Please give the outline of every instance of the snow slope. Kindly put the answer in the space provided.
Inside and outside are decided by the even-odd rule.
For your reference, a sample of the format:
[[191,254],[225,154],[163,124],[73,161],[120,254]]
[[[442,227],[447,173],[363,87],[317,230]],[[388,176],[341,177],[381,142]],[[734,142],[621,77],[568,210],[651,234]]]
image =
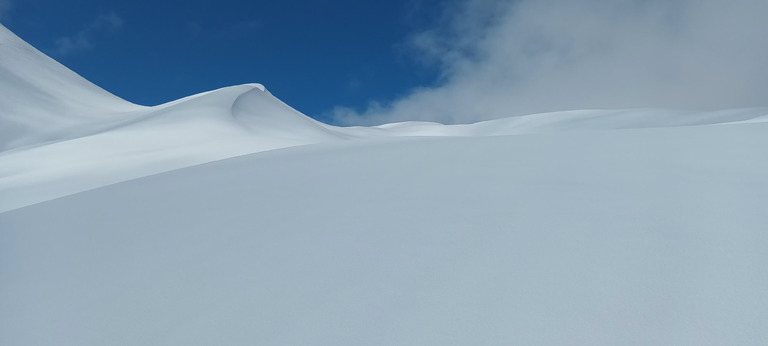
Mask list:
[[213,90],[152,108],[130,104],[95,86],[44,55],[0,25],[0,345],[273,344],[421,344],[682,345],[765,344],[768,315],[768,232],[768,218],[763,210],[768,193],[768,108],[704,112],[657,110],[589,110],[541,114],[463,125],[411,122],[369,127],[340,128],[320,123],[287,106],[258,83]]
[[760,345],[768,340],[765,323],[768,318],[768,215],[764,212],[768,191],[768,123],[487,137],[348,141],[263,152],[133,180],[0,214],[0,345],[154,344],[299,345]]
[[104,121],[144,108],[125,101],[94,85],[26,43],[0,24],[0,150],[59,139],[82,132],[82,127],[99,120]]
[[329,128],[299,113],[275,98],[260,84],[241,85],[203,93],[155,107],[144,107],[131,104],[114,96],[92,84],[27,44],[0,24],[0,143],[0,211],[6,210],[129,179],[228,157],[277,148],[331,140],[338,138]]
[[144,107],[131,104],[112,95],[80,77],[27,44],[0,24],[0,111],[0,212],[131,179],[221,159],[284,147],[372,137],[433,136],[477,136],[671,126],[712,124],[739,121],[749,121],[768,115],[768,109],[731,110],[718,112],[690,112],[655,110],[586,111],[562,112],[496,120],[476,124],[447,126],[433,123],[401,123],[368,128],[340,128],[320,123],[300,113],[273,96],[260,84],[239,85],[203,93],[155,107]]
[[[133,115],[126,120],[109,124],[90,134],[63,141],[0,153],[0,191],[5,197],[0,203],[0,211],[31,204],[57,197],[138,177],[234,156],[283,147],[333,140],[339,138],[325,126],[295,111],[272,96],[259,85],[241,85],[193,96],[182,101],[151,108]],[[293,125],[296,131],[289,131]]]

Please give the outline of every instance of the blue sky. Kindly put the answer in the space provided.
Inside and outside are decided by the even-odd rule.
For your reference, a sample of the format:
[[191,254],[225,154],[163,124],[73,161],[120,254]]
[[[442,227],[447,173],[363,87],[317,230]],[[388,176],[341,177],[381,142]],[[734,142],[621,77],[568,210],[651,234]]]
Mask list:
[[138,104],[153,105],[215,88],[260,81],[279,98],[300,111],[319,120],[344,125],[367,125],[413,120],[464,123],[518,115],[564,110],[634,108],[715,109],[768,106],[768,47],[766,43],[768,0],[484,0],[302,1],[190,0],[186,1],[0,0],[0,20],[19,36],[107,90]]
[[436,80],[439,70],[421,62],[407,43],[409,36],[434,24],[446,2],[429,0],[369,1],[285,1],[190,0],[186,1],[0,0],[10,4],[2,17],[3,23],[26,41],[98,85],[130,101],[145,105],[154,105],[211,89],[248,82],[261,82],[282,100],[306,114],[321,118],[335,107],[340,105],[361,109],[371,100],[391,100],[415,87],[430,85]]

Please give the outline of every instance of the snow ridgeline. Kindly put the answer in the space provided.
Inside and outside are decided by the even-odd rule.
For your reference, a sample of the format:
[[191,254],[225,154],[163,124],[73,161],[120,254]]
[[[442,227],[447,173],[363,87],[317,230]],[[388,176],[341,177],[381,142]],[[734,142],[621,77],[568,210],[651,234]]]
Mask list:
[[655,110],[603,110],[559,112],[501,119],[465,125],[445,125],[433,123],[411,122],[368,127],[336,127],[318,122],[298,112],[275,97],[260,84],[247,84],[214,90],[153,107],[138,106],[123,100],[94,85],[32,47],[0,24],[0,122],[0,212],[122,181],[226,158],[286,147],[344,140],[411,136],[484,136],[586,130],[600,130],[714,124],[765,119],[768,109],[753,109],[712,112],[690,112]]
[[152,344],[305,345],[523,344],[546,345],[748,345],[765,343],[768,225],[764,206],[768,196],[768,126],[763,109],[693,112],[642,110],[558,112],[454,126],[416,122],[367,127],[340,128],[319,123],[288,107],[258,84],[227,87],[154,107],[134,106],[100,89],[35,50],[0,26],[0,345],[122,345]]

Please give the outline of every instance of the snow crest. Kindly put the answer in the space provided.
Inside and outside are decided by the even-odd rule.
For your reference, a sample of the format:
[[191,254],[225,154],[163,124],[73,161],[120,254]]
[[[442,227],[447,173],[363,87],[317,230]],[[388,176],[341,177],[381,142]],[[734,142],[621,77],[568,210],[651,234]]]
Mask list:
[[454,136],[459,137],[627,129],[766,121],[768,109],[749,109],[706,112],[655,110],[591,110],[560,112],[508,118],[463,125],[445,125],[436,123],[410,122],[370,127],[337,127],[321,123],[288,106],[273,95],[262,84],[254,83],[227,87],[194,95],[153,107],[134,105],[94,85],[29,45],[0,24],[0,163],[0,212],[135,178],[236,156],[293,146],[349,140],[363,140],[405,137]]

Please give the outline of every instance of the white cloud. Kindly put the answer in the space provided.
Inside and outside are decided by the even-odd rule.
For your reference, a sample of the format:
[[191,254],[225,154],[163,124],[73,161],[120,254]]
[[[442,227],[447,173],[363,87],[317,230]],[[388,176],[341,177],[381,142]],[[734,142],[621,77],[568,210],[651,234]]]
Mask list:
[[123,26],[124,22],[115,12],[107,12],[99,15],[95,19],[76,34],[69,36],[61,37],[55,40],[55,45],[54,52],[56,55],[65,56],[81,51],[89,49],[93,47],[93,40],[102,35],[113,32]]
[[725,108],[768,105],[768,45],[764,37],[768,24],[764,17],[768,10],[768,2],[761,0],[613,0],[523,0],[514,2],[499,0],[467,0],[450,7],[440,26],[413,36],[411,42],[425,60],[441,67],[442,76],[437,86],[416,89],[394,102],[382,104],[374,102],[363,113],[341,107],[334,110],[334,118],[341,124],[367,124],[411,120],[421,120],[460,123],[524,114],[569,109],[649,107],[682,108]]

